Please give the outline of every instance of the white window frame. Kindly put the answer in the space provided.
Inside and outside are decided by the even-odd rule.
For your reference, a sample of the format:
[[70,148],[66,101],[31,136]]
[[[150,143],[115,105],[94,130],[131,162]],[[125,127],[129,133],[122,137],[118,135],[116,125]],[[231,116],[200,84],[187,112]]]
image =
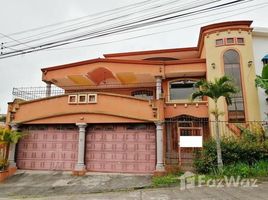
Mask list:
[[[90,105],[91,104],[97,103],[97,94],[89,94],[87,95],[88,97],[87,99],[89,100],[87,101]],[[93,96],[94,96],[95,100],[96,101],[90,101],[91,98],[89,97]]]
[[[88,101],[88,95],[86,94],[79,94],[78,96],[78,100],[77,100],[79,104],[86,104]],[[84,101],[80,101],[80,97],[85,97],[85,100]]]
[[[76,95],[69,95],[68,98],[68,104],[77,104],[78,96]],[[75,97],[75,101],[73,102],[69,100],[73,97]]]

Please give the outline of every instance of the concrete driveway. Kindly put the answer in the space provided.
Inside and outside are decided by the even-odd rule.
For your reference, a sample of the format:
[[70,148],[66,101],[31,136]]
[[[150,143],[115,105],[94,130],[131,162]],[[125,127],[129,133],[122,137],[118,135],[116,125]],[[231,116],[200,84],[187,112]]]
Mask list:
[[9,197],[13,199],[14,198],[34,197],[65,195],[70,195],[83,194],[105,192],[131,189],[136,188],[140,188],[148,186],[151,184],[151,175],[135,175],[115,174],[111,174],[89,173],[87,175],[79,177],[67,172],[55,172],[33,171],[23,171],[19,170],[16,174],[8,179],[4,183],[0,183],[0,198],[5,198]]

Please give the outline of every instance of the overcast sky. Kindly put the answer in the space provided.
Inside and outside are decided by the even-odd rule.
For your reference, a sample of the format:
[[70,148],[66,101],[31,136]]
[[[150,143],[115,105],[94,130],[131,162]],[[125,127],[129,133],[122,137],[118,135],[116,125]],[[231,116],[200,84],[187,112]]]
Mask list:
[[[174,48],[183,47],[196,46],[200,27],[211,23],[234,20],[254,20],[253,26],[262,27],[268,27],[268,7],[264,7],[253,10],[247,12],[246,7],[249,11],[252,6],[262,3],[268,3],[268,0],[255,0],[250,3],[232,7],[223,11],[233,11],[225,14],[218,14],[214,12],[209,13],[209,16],[198,19],[186,21],[152,30],[147,30],[148,33],[166,30],[171,31],[145,37],[102,45],[77,48],[72,48],[79,46],[89,45],[102,42],[107,42],[124,39],[144,32],[120,35],[102,39],[88,41],[63,47],[57,50],[49,50],[0,60],[0,113],[6,113],[7,106],[7,102],[12,100],[12,87],[44,86],[41,80],[41,73],[40,68],[62,64],[99,57],[106,53],[155,49]],[[8,35],[12,33],[76,18],[123,6],[145,0],[0,0],[1,9],[0,16],[0,33]],[[6,41],[6,38],[0,38],[0,43]]]

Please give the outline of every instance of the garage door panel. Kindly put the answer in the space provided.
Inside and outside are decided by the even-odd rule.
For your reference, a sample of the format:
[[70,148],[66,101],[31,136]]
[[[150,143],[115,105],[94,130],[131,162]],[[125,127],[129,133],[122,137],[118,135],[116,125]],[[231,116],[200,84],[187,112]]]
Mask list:
[[127,129],[125,125],[114,125],[112,131],[111,128],[106,128],[106,124],[101,127],[94,128],[94,126],[89,129],[86,136],[86,166],[89,171],[106,172],[114,172],[137,173],[150,173],[154,171],[155,167],[155,132],[153,127],[140,130]]
[[91,169],[91,171],[102,172],[115,172],[122,173],[120,172],[127,173],[139,172],[143,173],[145,172],[150,173],[155,170],[154,165],[146,163],[134,163],[136,164],[130,163],[125,163],[107,162],[93,162],[87,165],[88,166],[86,167]]
[[46,129],[38,130],[26,130],[28,133],[27,137],[25,137],[19,141],[17,151],[17,162],[18,168],[23,169],[28,169],[51,170],[73,170],[77,160],[78,132],[76,129],[70,130],[61,130],[55,129],[53,126]]

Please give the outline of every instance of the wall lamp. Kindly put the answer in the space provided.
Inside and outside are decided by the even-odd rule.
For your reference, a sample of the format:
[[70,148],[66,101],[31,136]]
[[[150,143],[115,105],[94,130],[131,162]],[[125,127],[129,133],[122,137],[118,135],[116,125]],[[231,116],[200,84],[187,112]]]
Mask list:
[[253,61],[248,61],[248,66],[249,68],[252,67],[253,63]]
[[217,68],[216,67],[216,64],[215,63],[211,63],[212,70],[213,69]]

